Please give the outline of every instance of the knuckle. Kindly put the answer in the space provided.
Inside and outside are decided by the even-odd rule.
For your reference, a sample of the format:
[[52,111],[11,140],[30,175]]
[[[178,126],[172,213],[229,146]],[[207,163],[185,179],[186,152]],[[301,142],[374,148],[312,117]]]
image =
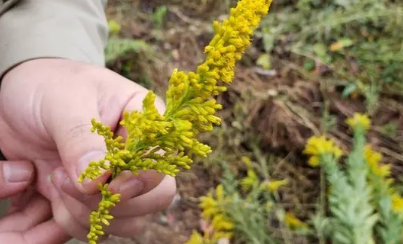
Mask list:
[[71,126],[69,129],[68,128],[64,134],[64,140],[65,144],[69,144],[72,141],[81,140],[82,137],[86,135],[91,131],[92,125],[89,123],[81,123]]

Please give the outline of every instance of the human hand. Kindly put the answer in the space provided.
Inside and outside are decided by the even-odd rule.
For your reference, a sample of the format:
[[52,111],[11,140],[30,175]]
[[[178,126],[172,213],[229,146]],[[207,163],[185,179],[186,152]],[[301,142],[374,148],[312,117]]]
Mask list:
[[[102,137],[91,132],[91,118],[95,119],[110,127],[118,135],[125,136],[125,131],[118,125],[123,111],[141,110],[143,99],[148,91],[140,86],[104,68],[69,60],[55,59],[38,59],[23,63],[9,71],[3,78],[0,93],[0,147],[8,160],[30,160],[36,165],[38,173],[36,184],[38,191],[51,201],[54,217],[68,234],[85,242],[89,226],[88,218],[90,211],[95,208],[94,203],[98,196],[97,182],[105,182],[108,177],[108,173],[94,181],[80,184],[77,181],[81,172],[88,166],[89,162],[103,158],[107,149]],[[153,171],[148,171],[136,176],[125,173],[120,175],[110,183],[110,190],[121,192],[121,201],[118,208],[111,210],[116,217],[109,227],[105,229],[108,234],[124,237],[129,237],[141,231],[142,216],[166,208],[172,200],[176,190],[175,179]],[[165,106],[161,100],[157,100],[157,108],[162,112]],[[47,179],[50,174],[53,185]]]
[[[69,239],[58,224],[51,218],[51,208],[48,200],[36,193],[32,192],[28,189],[34,178],[34,167],[30,162],[24,161],[0,161],[0,201],[9,197],[14,198],[10,207],[3,218],[0,218],[0,243],[27,244],[58,244],[64,243]],[[24,198],[24,202],[20,201]]]

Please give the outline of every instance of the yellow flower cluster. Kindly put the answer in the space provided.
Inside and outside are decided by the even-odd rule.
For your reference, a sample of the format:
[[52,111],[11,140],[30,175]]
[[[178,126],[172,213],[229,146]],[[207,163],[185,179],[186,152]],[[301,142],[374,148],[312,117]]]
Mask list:
[[246,165],[248,169],[247,172],[247,176],[242,179],[241,178],[240,185],[241,185],[243,190],[247,192],[248,191],[252,190],[254,187],[258,187],[265,190],[269,192],[277,192],[279,188],[288,184],[288,179],[278,180],[270,180],[262,182],[260,181],[258,176],[254,169],[250,159],[251,158],[243,157],[242,160]]
[[276,192],[278,191],[280,187],[287,185],[289,183],[288,179],[284,179],[282,180],[274,180],[265,182],[264,181],[262,185],[267,191],[272,192]]
[[352,128],[357,128],[355,127],[360,126],[365,130],[369,130],[371,126],[371,122],[368,116],[363,114],[357,113],[354,114],[354,115],[346,120],[346,124],[350,126]]
[[102,223],[105,225],[110,225],[109,220],[113,219],[113,216],[110,214],[108,209],[114,206],[119,202],[120,194],[112,194],[108,189],[108,184],[103,184],[105,185],[99,184],[99,188],[103,197],[100,203],[97,211],[93,211],[90,216],[90,231],[87,236],[88,240],[89,240],[89,244],[96,244],[100,236],[104,235],[103,227],[99,224]]
[[[262,17],[267,14],[272,0],[240,0],[236,7],[231,9],[230,17],[222,23],[214,22],[214,37],[205,49],[206,57],[205,62],[198,66],[196,72],[184,72],[175,70],[169,81],[169,87],[166,93],[166,109],[164,114],[160,114],[155,107],[156,96],[151,90],[143,100],[143,111],[125,112],[120,125],[126,128],[128,133],[126,140],[123,144],[121,137],[115,138],[109,127],[94,120],[92,121],[93,131],[104,137],[107,150],[105,158],[96,162],[92,162],[79,178],[80,183],[86,178],[93,180],[101,176],[105,170],[110,171],[113,180],[121,171],[128,170],[137,175],[140,170],[154,170],[169,175],[174,176],[183,169],[189,169],[192,161],[188,155],[192,154],[205,157],[211,152],[211,148],[197,140],[198,133],[211,131],[214,125],[220,124],[220,118],[215,115],[217,110],[223,107],[213,98],[226,90],[226,84],[230,84],[234,76],[234,69],[237,62],[250,44],[250,40]],[[92,214],[91,228],[97,230],[90,233],[91,240],[95,240],[103,233],[99,226],[101,219],[92,217],[98,216],[101,211],[100,209]],[[102,187],[103,201],[107,201],[106,196],[111,193]],[[108,209],[104,205],[103,211]]]
[[201,215],[204,220],[211,222],[213,229],[213,234],[211,237],[206,231],[204,239],[212,243],[218,242],[217,241],[222,238],[229,238],[233,235],[232,230],[233,230],[234,224],[230,218],[226,215],[225,210],[225,206],[229,203],[230,199],[226,197],[225,198],[223,186],[221,184],[216,187],[215,193],[215,197],[211,194],[201,197],[201,202],[198,206],[203,210]]
[[381,163],[382,159],[382,155],[378,152],[374,151],[371,145],[367,145],[364,150],[364,157],[370,169],[374,174],[383,178],[388,177],[390,176],[391,172],[391,168],[389,164],[386,164],[382,165]]
[[391,178],[391,165],[387,164],[380,165],[382,159],[382,155],[378,152],[374,151],[370,145],[365,146],[365,157],[366,161],[370,168],[370,169],[374,175],[378,176],[381,180],[380,184],[384,184],[388,190],[387,194],[390,194],[392,202],[392,210],[397,213],[403,216],[403,197],[398,194],[392,185],[393,181],[393,178]]
[[251,168],[247,170],[247,176],[242,179],[240,183],[244,191],[248,191],[254,187],[259,181],[258,177],[253,169],[252,170]]
[[403,197],[396,193],[392,195],[392,207],[393,211],[399,214],[403,217]]
[[309,138],[303,152],[305,154],[311,156],[308,163],[312,166],[319,166],[320,164],[320,157],[324,155],[330,155],[336,158],[336,159],[340,158],[343,154],[342,150],[336,145],[334,141],[330,139],[326,139],[326,137],[324,136],[314,136],[310,138]]
[[308,228],[308,226],[307,224],[303,222],[299,219],[292,213],[291,212],[287,212],[285,215],[284,220],[284,224],[285,222],[286,226],[292,229],[303,229]]

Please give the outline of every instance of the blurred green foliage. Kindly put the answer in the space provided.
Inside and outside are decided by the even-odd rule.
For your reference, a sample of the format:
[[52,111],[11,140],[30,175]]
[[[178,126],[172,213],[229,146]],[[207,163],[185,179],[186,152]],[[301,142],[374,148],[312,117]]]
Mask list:
[[297,60],[302,57],[301,67],[311,72],[315,67],[322,66],[328,67],[332,71],[330,77],[320,77],[329,80],[334,84],[345,88],[343,95],[348,96],[356,92],[366,97],[367,109],[372,110],[376,104],[381,90],[386,93],[403,94],[403,1],[381,0],[299,0],[284,1],[278,0],[272,13],[261,27],[261,36],[263,40],[263,47],[266,52],[288,58],[295,56]]

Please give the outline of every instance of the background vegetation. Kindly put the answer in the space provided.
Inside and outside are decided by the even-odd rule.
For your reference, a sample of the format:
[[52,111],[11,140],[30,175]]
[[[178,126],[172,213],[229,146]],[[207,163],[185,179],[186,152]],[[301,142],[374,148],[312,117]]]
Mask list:
[[[111,239],[110,243],[185,243],[195,231],[202,235],[211,231],[214,225],[201,216],[200,197],[208,195],[220,184],[224,195],[230,196],[231,202],[221,214],[232,222],[231,235],[220,239],[219,243],[296,243],[346,243],[326,233],[325,223],[319,224],[317,216],[329,215],[329,177],[321,167],[312,167],[303,151],[308,139],[312,136],[325,134],[345,151],[353,149],[353,137],[345,120],[356,112],[369,114],[373,124],[365,137],[376,151],[382,154],[382,163],[390,165],[395,191],[402,194],[403,187],[403,1],[392,0],[274,0],[271,12],[261,25],[247,53],[237,68],[235,80],[229,91],[219,98],[224,107],[220,114],[225,123],[203,139],[215,149],[207,160],[197,162],[191,171],[181,174],[178,178],[178,195],[171,208],[164,212],[149,217],[154,219],[143,236],[130,240]],[[212,35],[211,20],[224,18],[237,0],[110,0],[107,10],[111,33],[106,53],[109,68],[156,92],[163,98],[169,77],[175,67],[184,70],[192,69],[203,60],[203,47],[209,42]],[[258,182],[284,182],[262,195]],[[378,235],[373,243],[386,243]],[[268,209],[276,209],[267,215]],[[357,197],[351,193],[350,198]]]

